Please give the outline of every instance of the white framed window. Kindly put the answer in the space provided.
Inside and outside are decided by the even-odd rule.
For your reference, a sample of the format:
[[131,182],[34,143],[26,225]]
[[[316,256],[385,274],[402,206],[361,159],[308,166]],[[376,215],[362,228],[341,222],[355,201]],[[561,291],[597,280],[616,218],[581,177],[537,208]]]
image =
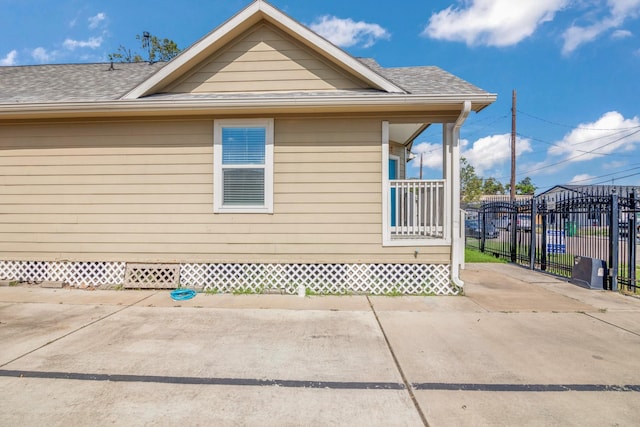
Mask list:
[[274,123],[273,119],[226,119],[214,121],[214,148],[213,152],[214,170],[214,213],[273,213],[273,159]]

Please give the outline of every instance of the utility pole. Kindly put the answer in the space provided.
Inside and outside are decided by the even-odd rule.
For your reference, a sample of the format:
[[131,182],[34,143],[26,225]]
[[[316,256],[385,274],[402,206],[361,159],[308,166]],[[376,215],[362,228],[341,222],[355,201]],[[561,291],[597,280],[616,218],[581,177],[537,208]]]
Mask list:
[[512,119],[511,142],[511,169],[510,192],[510,200],[515,202],[516,190],[516,90],[514,89],[512,93]]
[[420,153],[420,175],[419,179],[422,180],[423,178],[423,154],[425,153]]

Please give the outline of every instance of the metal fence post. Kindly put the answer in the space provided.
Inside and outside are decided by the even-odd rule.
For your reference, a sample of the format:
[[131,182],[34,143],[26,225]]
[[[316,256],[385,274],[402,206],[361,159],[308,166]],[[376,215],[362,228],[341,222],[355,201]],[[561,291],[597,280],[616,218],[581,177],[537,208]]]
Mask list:
[[[546,271],[547,267],[547,215],[543,214],[541,220],[541,246],[540,244],[541,252],[541,260],[540,262],[542,271]],[[545,211],[546,214],[546,210]]]
[[480,239],[480,251],[484,253],[485,252],[486,242],[486,206],[483,204],[481,208],[480,223],[480,230],[481,234]]
[[618,195],[614,192],[610,198],[611,202],[610,207],[611,209],[609,231],[609,244],[610,248],[609,265],[610,290],[614,291],[618,291],[618,268],[619,246],[619,204]]
[[529,253],[530,263],[530,269],[534,271],[535,265],[536,244],[537,224],[537,204],[536,199],[532,196],[531,203],[531,221],[530,244],[530,249]]
[[515,263],[517,259],[517,225],[518,211],[518,207],[515,201],[511,201],[513,209],[510,225],[510,261]]
[[631,192],[630,197],[630,215],[628,221],[628,265],[629,283],[631,286],[626,290],[631,290],[632,285],[635,291],[637,289],[636,276],[636,250],[637,252],[636,243],[637,224],[636,215],[637,217],[636,205],[635,192]]

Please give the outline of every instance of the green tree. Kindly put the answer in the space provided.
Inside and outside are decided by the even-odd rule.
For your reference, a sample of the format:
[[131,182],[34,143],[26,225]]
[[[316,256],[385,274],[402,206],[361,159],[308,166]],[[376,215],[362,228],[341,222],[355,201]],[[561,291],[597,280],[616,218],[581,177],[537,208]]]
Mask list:
[[483,194],[488,195],[501,195],[505,193],[505,188],[503,184],[493,177],[490,177],[486,179],[485,178],[482,189]]
[[461,183],[461,200],[466,203],[468,203],[479,200],[482,193],[483,180],[475,173],[475,168],[467,162],[466,158],[462,157],[460,158],[461,165],[460,175]]
[[535,186],[532,182],[530,177],[524,177],[520,182],[516,184],[516,192],[517,194],[526,195],[533,195],[538,187]]
[[136,39],[140,44],[140,48],[147,53],[148,58],[146,59],[140,54],[127,47],[120,45],[117,51],[108,55],[109,61],[130,63],[135,62],[143,62],[147,61],[151,63],[160,61],[165,62],[170,60],[179,54],[181,50],[174,41],[166,38],[161,39],[154,35],[152,35],[147,32],[136,35]]

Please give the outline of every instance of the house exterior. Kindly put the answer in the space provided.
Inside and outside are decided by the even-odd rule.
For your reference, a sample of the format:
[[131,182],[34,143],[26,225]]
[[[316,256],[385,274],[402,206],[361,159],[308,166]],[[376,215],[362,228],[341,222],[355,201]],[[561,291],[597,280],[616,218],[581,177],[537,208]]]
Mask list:
[[[257,0],[168,63],[88,64],[0,67],[0,280],[59,280],[76,286],[117,284],[142,288],[160,283],[224,291],[236,290],[332,293],[359,292],[384,294],[390,292],[456,294],[462,285],[458,277],[462,250],[459,202],[459,130],[470,111],[478,112],[493,102],[496,97],[436,67],[384,68],[372,60],[356,59],[264,1]],[[405,180],[405,165],[413,140],[431,124],[443,124],[444,176],[439,180]]]

